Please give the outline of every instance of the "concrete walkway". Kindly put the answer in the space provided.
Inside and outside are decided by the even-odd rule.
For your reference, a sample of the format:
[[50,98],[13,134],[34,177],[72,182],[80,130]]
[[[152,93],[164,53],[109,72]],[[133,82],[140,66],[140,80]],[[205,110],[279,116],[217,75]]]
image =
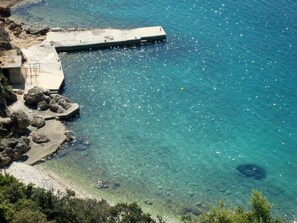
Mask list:
[[109,29],[102,29],[80,30],[74,30],[72,29],[68,30],[52,31],[48,33],[46,39],[43,43],[45,44],[54,46],[58,51],[68,51],[83,50],[87,50],[91,48],[104,48],[114,46],[131,45],[135,45],[147,42],[154,41],[162,41],[166,39],[166,34],[164,30],[161,26],[157,26],[153,27],[149,27],[132,29],[127,30]]

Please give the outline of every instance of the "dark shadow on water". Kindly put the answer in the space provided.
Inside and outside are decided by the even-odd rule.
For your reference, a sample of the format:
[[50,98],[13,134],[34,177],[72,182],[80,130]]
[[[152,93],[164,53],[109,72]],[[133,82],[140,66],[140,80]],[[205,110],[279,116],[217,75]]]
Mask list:
[[262,167],[258,165],[254,164],[246,163],[248,164],[240,164],[236,166],[236,170],[244,176],[248,178],[251,178],[257,180],[261,180],[266,178],[266,170]]

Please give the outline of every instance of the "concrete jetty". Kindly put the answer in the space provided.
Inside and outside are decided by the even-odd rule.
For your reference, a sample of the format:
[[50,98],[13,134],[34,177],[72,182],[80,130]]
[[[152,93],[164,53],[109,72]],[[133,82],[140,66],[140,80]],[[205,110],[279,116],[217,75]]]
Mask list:
[[54,47],[44,44],[38,44],[40,45],[33,46],[27,49],[22,49],[23,54],[26,60],[22,67],[22,71],[25,81],[25,89],[29,89],[35,86],[38,86],[55,92],[59,91],[64,80],[64,74],[59,56]]
[[64,30],[54,29],[48,33],[45,41],[43,43],[54,46],[58,52],[63,51],[67,51],[88,50],[91,48],[106,48],[116,46],[121,46],[138,45],[144,43],[158,41],[164,41],[166,38],[166,34],[164,30],[161,26],[157,26],[153,27],[149,27],[132,29],[127,30],[109,29],[102,29],[80,30],[71,29],[69,30]]
[[150,27],[131,29],[127,30],[109,29],[53,29],[47,33],[46,39],[41,44],[25,49],[21,49],[26,60],[22,67],[22,72],[25,82],[25,89],[29,89],[35,86],[38,86],[49,90],[53,92],[58,92],[63,84],[64,76],[62,65],[59,56],[57,52],[68,51],[75,51],[105,48],[112,47],[138,45],[143,43],[159,41],[164,41],[166,38],[166,34],[164,30],[161,26],[156,26],[154,27]]

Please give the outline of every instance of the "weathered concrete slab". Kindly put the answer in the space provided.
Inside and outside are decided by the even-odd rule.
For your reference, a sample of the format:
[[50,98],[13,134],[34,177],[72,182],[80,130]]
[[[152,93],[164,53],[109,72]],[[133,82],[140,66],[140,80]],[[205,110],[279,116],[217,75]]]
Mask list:
[[21,49],[24,55],[27,60],[23,65],[23,70],[22,68],[23,75],[25,79],[25,88],[29,89],[35,86],[37,86],[54,91],[58,91],[62,85],[64,80],[64,74],[59,56],[54,47],[47,45],[40,44],[40,45],[33,46],[26,49]]
[[60,147],[66,139],[66,137],[65,133],[66,129],[64,125],[59,121],[55,120],[47,120],[45,126],[37,130],[37,129],[31,126],[30,125],[30,130],[31,130],[38,133],[46,135],[50,140],[49,142],[42,144],[37,144],[33,142],[31,134],[30,136],[29,136],[31,149],[25,154],[28,156],[28,159],[24,162],[29,165],[33,165],[38,162],[42,159],[56,152]]

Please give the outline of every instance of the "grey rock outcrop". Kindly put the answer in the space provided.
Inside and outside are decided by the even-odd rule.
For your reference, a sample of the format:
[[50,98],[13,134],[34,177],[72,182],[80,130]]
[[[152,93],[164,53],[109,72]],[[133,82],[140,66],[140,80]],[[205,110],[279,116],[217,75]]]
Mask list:
[[35,87],[29,90],[28,89],[28,93],[24,95],[25,104],[35,106],[40,102],[45,100],[44,93],[43,89],[39,87],[35,86]]
[[42,128],[45,124],[45,119],[43,117],[39,116],[35,116],[32,118],[31,125],[32,126],[38,128]]
[[1,154],[0,155],[0,167],[3,167],[7,165],[12,162],[12,158],[9,157],[5,155]]
[[18,139],[18,143],[15,145],[14,150],[15,152],[18,151],[23,154],[27,153],[30,149],[31,147],[29,146],[30,140],[26,137],[22,137]]
[[46,143],[50,141],[50,139],[46,136],[43,134],[38,133],[34,133],[32,136],[33,142],[38,143],[36,144]]
[[37,106],[37,109],[43,111],[49,109],[53,112],[58,113],[62,113],[64,112],[71,107],[71,103],[68,99],[67,97],[58,94],[52,95],[49,94],[51,93],[47,90],[42,90],[44,89],[37,87],[33,87],[35,88],[30,89],[27,94],[24,95],[25,104],[35,106]]
[[49,31],[51,29],[47,28],[38,29],[34,28],[28,28],[25,30],[27,34],[35,35],[38,36],[42,36],[46,35]]
[[20,134],[24,133],[27,128],[30,124],[30,120],[27,114],[24,112],[20,110],[21,111],[13,112],[10,116],[12,123],[12,130],[17,133],[21,133]]
[[[64,96],[60,95],[56,95],[52,97],[50,101],[50,108],[52,104],[53,105],[57,105],[60,106],[65,110],[69,109],[71,106],[71,104],[68,98]],[[58,107],[54,107],[57,108],[58,111]],[[54,110],[56,110],[55,108]]]
[[3,144],[0,145],[1,149],[0,156],[0,167],[2,167],[8,164],[13,161],[15,161],[23,159],[25,153],[27,153],[31,147],[29,146],[30,140],[26,137],[22,137],[20,138],[11,138],[4,140]]

